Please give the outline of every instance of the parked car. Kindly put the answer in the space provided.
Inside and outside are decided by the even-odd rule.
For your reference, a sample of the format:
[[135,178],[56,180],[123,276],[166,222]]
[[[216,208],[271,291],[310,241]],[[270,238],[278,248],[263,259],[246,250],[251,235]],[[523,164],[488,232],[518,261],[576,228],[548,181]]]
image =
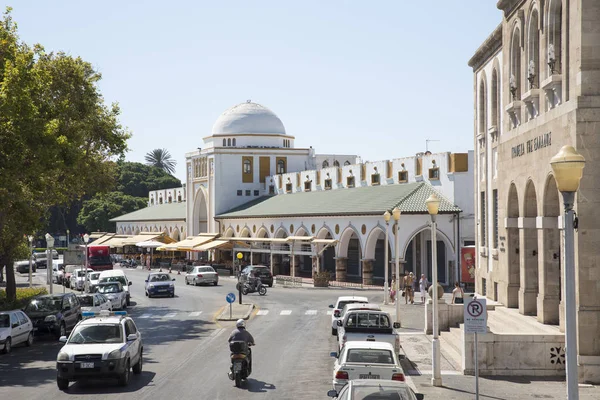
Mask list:
[[64,268],[63,280],[62,282],[64,286],[69,287],[70,287],[71,279],[70,281],[71,276],[76,269],[80,269],[85,267],[82,265],[77,265],[69,264],[71,265],[66,265]]
[[31,346],[33,342],[33,325],[31,320],[25,313],[20,310],[14,310],[10,311],[0,311],[0,348],[2,348],[4,353],[10,353],[12,349],[12,346],[23,343],[27,346]]
[[[18,273],[29,273],[29,268],[30,262],[27,260],[23,261],[19,261],[14,263],[15,269]],[[37,268],[36,262],[32,261],[32,272],[36,272]]]
[[342,313],[344,306],[348,304],[361,303],[365,304],[368,303],[368,299],[366,297],[352,296],[342,296],[337,299],[335,305],[329,305],[329,308],[333,309],[331,320],[332,320],[332,335],[337,335],[337,321],[343,317]]
[[337,359],[334,364],[333,377],[333,388],[339,392],[350,380],[363,379],[387,379],[397,381],[405,381],[405,377],[404,372],[395,354],[394,347],[390,344],[386,342],[352,341],[354,342],[347,342],[341,350],[339,354],[335,352],[330,354]]
[[198,285],[203,284],[211,284],[218,285],[219,277],[215,270],[210,266],[195,266],[185,277],[185,283],[188,284]]
[[88,274],[95,271],[89,268],[87,269],[82,268],[80,269],[75,269],[72,274],[70,278],[70,283],[69,287],[76,290],[83,291],[85,288],[85,284]]
[[121,283],[122,287],[125,292],[127,305],[128,307],[130,304],[130,294],[129,287],[133,284],[128,279],[123,270],[107,270],[100,273],[100,274],[98,283],[117,282]]
[[267,285],[272,288],[273,284],[273,276],[269,267],[261,265],[251,265],[247,266],[241,271],[239,279],[239,283],[243,285],[247,281],[251,274],[255,274],[255,272],[258,272],[258,276],[263,284]]
[[97,271],[95,271],[90,273],[89,274],[89,289],[90,293],[94,293],[95,291],[95,286],[99,283],[99,279],[101,272]]
[[104,294],[98,293],[92,293],[88,294],[81,294],[77,296],[80,302],[82,312],[99,312],[103,310],[112,311],[112,304],[110,300]]
[[170,297],[174,297],[175,289],[174,284],[175,278],[171,278],[169,274],[165,273],[150,273],[145,281],[145,293],[147,297],[151,297],[161,295],[165,295]]
[[95,288],[97,293],[105,295],[110,301],[112,305],[113,309],[125,309],[127,306],[127,300],[126,293],[123,288],[122,284],[119,282],[105,282],[103,283],[98,283]]
[[34,333],[39,334],[46,333],[54,334],[57,338],[64,335],[73,328],[82,317],[81,312],[81,308],[78,298],[72,293],[64,293],[62,294],[43,295],[35,298],[30,301],[23,310],[32,321]]
[[61,264],[53,264],[53,272],[52,277],[53,275],[53,281],[58,284],[62,284],[62,282],[64,278],[64,266],[61,262]]
[[423,394],[415,394],[410,387],[404,382],[374,379],[360,379],[351,381],[338,392],[334,389],[327,392],[327,396],[337,399],[342,400],[386,399],[393,400],[424,400]]
[[347,312],[342,320],[338,320],[338,349],[341,349],[347,342],[354,341],[388,342],[394,347],[396,354],[399,354],[400,348],[400,335],[394,330],[401,327],[397,321],[392,324],[390,315],[383,311],[355,309]]

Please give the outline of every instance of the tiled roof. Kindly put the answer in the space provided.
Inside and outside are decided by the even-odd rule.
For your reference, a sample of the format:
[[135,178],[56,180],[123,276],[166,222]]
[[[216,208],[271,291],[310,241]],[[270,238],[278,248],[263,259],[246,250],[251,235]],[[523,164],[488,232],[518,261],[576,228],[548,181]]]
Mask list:
[[147,221],[170,220],[186,220],[186,202],[178,202],[176,203],[169,203],[154,205],[111,219],[110,222],[124,222]]
[[428,183],[420,182],[414,183],[398,184],[306,192],[279,195],[260,198],[233,209],[216,217],[217,218],[284,217],[293,216],[321,216],[344,215],[379,215],[398,206],[402,213],[413,214],[428,214],[425,201],[434,191],[440,200],[439,214],[461,212],[461,210],[445,198]]

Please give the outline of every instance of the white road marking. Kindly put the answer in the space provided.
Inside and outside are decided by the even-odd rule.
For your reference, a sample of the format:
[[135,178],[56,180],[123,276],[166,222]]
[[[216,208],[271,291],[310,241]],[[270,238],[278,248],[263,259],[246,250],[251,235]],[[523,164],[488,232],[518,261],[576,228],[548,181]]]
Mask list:
[[203,311],[198,311],[196,312],[192,312],[188,315],[191,317],[198,317],[202,312]]
[[317,314],[317,310],[307,310],[305,313],[305,315],[315,315]]
[[173,318],[177,316],[177,313],[169,313],[165,315],[164,314],[164,318]]
[[269,312],[269,310],[259,310],[257,313],[257,315],[267,315]]
[[292,312],[292,310],[282,310],[280,313],[280,315],[290,315]]
[[150,318],[151,316],[151,314],[144,314],[138,317],[139,318]]
[[333,313],[333,311],[332,310],[328,310],[327,313],[327,315],[332,315]]

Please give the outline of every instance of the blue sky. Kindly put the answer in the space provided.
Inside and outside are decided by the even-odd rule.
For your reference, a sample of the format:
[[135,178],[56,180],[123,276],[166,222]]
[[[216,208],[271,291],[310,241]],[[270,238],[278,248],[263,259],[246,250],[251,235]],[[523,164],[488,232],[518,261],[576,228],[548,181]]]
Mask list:
[[121,122],[133,132],[127,160],[143,162],[146,153],[156,148],[167,148],[177,162],[176,176],[184,180],[185,153],[202,146],[202,138],[210,134],[212,124],[225,109],[249,99],[269,107],[282,119],[288,133],[296,137],[296,147],[312,146],[320,153],[357,154],[370,161],[409,156],[425,149],[425,138],[440,140],[429,144],[430,151],[465,151],[473,148],[473,73],[466,63],[479,46],[501,21],[502,14],[495,6],[496,1],[469,0],[453,1],[338,1],[328,0],[276,1],[126,0],[80,1],[1,0],[2,5],[11,5],[22,39],[29,43],[41,43],[48,50],[62,50],[91,62],[103,75],[100,88],[107,102],[118,102],[122,110]]

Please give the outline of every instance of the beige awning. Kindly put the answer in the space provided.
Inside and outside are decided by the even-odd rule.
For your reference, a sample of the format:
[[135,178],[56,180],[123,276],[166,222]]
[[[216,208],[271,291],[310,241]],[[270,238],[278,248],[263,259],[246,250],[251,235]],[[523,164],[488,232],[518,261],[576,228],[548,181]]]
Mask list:
[[180,242],[176,242],[174,243],[166,244],[166,245],[156,248],[157,251],[178,251],[178,243]]
[[194,251],[206,251],[215,249],[226,250],[231,250],[233,247],[234,243],[229,241],[230,240],[214,240],[207,243],[201,245],[194,248]]
[[94,245],[105,245],[105,243],[111,239],[116,235],[112,233],[108,233],[110,234],[105,234],[105,235],[98,238],[91,243]]
[[212,241],[218,234],[200,234],[202,235],[188,237],[185,239],[176,243],[179,250],[186,251],[195,251],[195,247],[199,246],[205,243]]
[[311,243],[318,244],[328,244],[328,245],[337,243],[339,241],[335,239],[316,239],[311,242]]
[[165,243],[169,243],[175,241],[161,232],[140,232],[138,235],[128,236],[128,238],[123,241],[123,245],[135,245],[140,242],[151,240],[165,241]]
[[114,235],[108,240],[102,243],[102,245],[109,246],[112,248],[120,248],[124,246],[124,241],[132,237],[131,235]]

